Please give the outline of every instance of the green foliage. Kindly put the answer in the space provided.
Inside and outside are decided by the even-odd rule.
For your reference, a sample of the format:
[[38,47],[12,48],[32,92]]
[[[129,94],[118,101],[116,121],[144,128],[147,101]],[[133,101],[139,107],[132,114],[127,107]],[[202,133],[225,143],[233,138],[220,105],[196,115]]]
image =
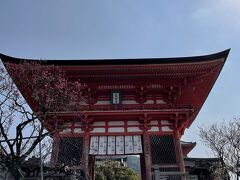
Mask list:
[[139,174],[141,174],[140,159],[140,157],[138,156],[128,156],[127,159],[127,163],[128,167],[132,168],[134,170]]
[[119,162],[115,161],[107,160],[106,161],[102,161],[96,168],[96,180],[138,180],[140,179],[138,175],[135,171],[130,168],[123,165]]

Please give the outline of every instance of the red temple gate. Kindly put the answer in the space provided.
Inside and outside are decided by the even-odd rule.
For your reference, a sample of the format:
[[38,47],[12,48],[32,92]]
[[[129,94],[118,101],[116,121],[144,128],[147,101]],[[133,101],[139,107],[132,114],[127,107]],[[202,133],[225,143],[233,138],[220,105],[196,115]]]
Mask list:
[[[87,102],[83,104],[81,110],[77,110],[66,112],[59,112],[58,118],[65,122],[65,130],[54,135],[54,142],[51,162],[54,166],[57,163],[74,161],[83,167],[89,173],[91,177],[94,177],[94,168],[95,156],[110,155],[135,154],[140,155],[142,179],[147,180],[152,179],[153,172],[156,167],[162,172],[185,172],[183,156],[186,150],[185,146],[181,144],[180,139],[183,134],[185,129],[189,127],[196,117],[215,82],[223,66],[229,52],[229,50],[218,53],[204,56],[173,58],[120,59],[94,60],[64,60],[46,61],[46,64],[52,64],[61,67],[67,74],[67,78],[72,80],[79,79],[87,85]],[[2,62],[18,63],[24,60],[3,55],[1,55]],[[24,97],[28,95],[23,93]]]

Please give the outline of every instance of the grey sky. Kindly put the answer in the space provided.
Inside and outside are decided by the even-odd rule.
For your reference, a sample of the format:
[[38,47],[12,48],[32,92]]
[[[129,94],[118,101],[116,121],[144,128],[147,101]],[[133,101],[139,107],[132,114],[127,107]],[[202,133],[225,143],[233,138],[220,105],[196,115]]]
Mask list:
[[166,57],[187,56],[208,54],[218,52],[226,49],[231,48],[230,54],[221,74],[198,117],[189,130],[187,130],[183,139],[189,141],[197,141],[198,145],[191,154],[193,156],[206,156],[208,155],[199,140],[198,135],[198,126],[218,121],[227,120],[240,115],[240,108],[239,104],[240,100],[239,92],[240,88],[240,72],[239,68],[240,50],[240,0],[203,0],[199,1],[193,0],[170,1],[150,0],[123,0],[119,1],[109,0],[47,0],[36,1],[24,0],[7,0],[9,1],[0,0],[0,52],[11,56],[40,59],[72,59],[113,58]]

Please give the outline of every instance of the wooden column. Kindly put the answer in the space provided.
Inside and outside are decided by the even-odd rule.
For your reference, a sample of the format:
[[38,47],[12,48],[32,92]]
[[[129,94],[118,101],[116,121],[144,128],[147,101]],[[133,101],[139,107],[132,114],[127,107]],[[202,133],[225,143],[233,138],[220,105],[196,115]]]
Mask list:
[[147,123],[145,120],[144,124],[143,133],[143,149],[145,166],[144,170],[145,168],[145,180],[152,180],[152,171],[151,150],[150,137],[148,133],[149,126],[148,128]]
[[148,134],[146,129],[144,130],[143,139],[143,147],[145,166],[145,180],[152,180],[152,174],[151,169],[152,165],[151,160],[151,153],[150,138],[149,134]]
[[144,173],[145,176],[141,178],[144,180],[152,180],[152,173],[151,168],[152,170],[151,152],[150,135],[149,136],[148,131],[150,128],[149,124],[151,120],[151,117],[150,117],[146,114],[145,113],[143,117],[139,117],[139,119],[142,123],[143,126],[139,128],[143,130],[143,149],[144,169],[145,172]]
[[82,160],[82,166],[87,177],[89,177],[89,150],[90,138],[90,134],[88,130],[88,128],[85,132],[84,136],[83,137],[83,145],[82,149],[83,147]]
[[[175,130],[174,133],[174,141],[175,145],[176,157],[180,172],[185,172],[184,158],[183,157],[182,149],[180,141],[180,134],[178,130]],[[182,180],[185,180],[185,178],[182,178]]]
[[50,163],[51,167],[55,167],[58,161],[58,157],[60,142],[60,137],[54,137],[53,140],[53,145],[52,150]]
[[145,163],[144,154],[140,154],[140,161],[141,175],[141,179],[144,180],[145,180],[146,175],[145,174]]
[[95,156],[89,156],[89,172],[91,179],[91,180],[95,180]]
[[88,115],[84,115],[81,120],[83,122],[83,126],[82,129],[84,132],[83,140],[83,144],[82,151],[83,149],[82,156],[82,166],[87,178],[87,179],[91,179],[93,177],[90,177],[89,159],[89,154],[90,138],[90,132],[93,128],[92,129],[91,125],[93,121],[93,119],[88,117]]

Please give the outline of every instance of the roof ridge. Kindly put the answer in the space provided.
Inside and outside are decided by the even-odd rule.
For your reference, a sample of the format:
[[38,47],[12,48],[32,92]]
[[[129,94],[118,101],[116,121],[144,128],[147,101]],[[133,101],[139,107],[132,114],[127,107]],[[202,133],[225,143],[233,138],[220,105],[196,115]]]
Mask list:
[[159,64],[180,63],[202,62],[214,60],[218,59],[223,58],[223,61],[225,61],[230,51],[230,49],[228,49],[217,53],[206,55],[197,56],[181,57],[160,58],[155,58],[157,57],[151,58],[124,58],[120,59],[116,58],[116,59],[112,58],[102,59],[76,59],[66,60],[68,59],[62,60],[56,60],[36,59],[27,59],[23,58],[13,57],[3,54],[0,53],[0,57],[4,63],[5,62],[20,63],[24,61],[34,62],[38,62],[40,61],[44,63],[42,64],[63,65],[122,65],[149,64]]

